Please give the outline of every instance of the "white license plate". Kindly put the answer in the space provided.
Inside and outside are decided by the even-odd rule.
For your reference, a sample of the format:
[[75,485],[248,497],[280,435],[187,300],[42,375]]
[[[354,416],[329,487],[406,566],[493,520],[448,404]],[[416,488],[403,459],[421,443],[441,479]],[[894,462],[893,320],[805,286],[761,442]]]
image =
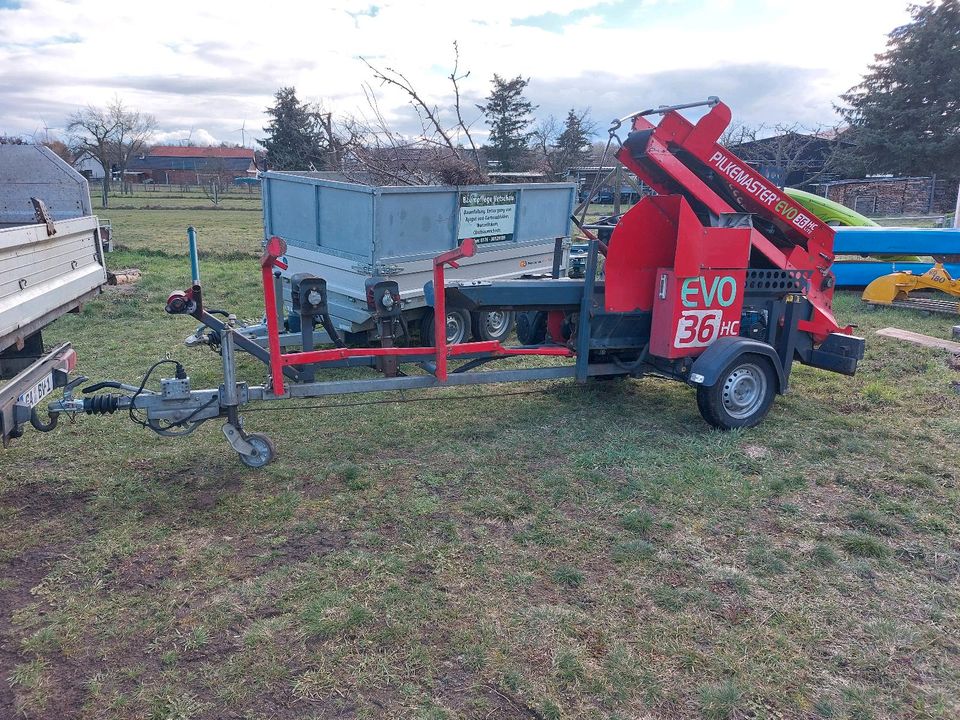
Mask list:
[[29,390],[18,397],[18,403],[26,405],[31,408],[37,405],[41,400],[52,392],[54,388],[53,377],[52,372],[39,381]]

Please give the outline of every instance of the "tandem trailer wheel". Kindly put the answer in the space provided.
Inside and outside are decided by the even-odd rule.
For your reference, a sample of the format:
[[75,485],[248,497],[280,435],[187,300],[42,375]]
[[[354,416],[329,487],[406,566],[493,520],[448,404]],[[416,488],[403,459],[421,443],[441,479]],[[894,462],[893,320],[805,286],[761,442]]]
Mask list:
[[513,329],[514,325],[514,312],[505,310],[491,310],[471,313],[471,328],[474,339],[478,341],[505,341]]
[[246,436],[245,440],[254,448],[254,454],[249,455],[238,453],[240,461],[245,465],[251,468],[258,469],[263,467],[272,462],[276,456],[276,450],[272,441],[268,436],[259,433],[255,433]]
[[[471,318],[467,310],[455,309],[447,312],[447,345],[453,345],[460,344],[466,341],[470,332]],[[432,312],[428,312],[421,321],[420,331],[422,345],[431,347],[434,343],[434,320]]]
[[710,387],[698,386],[697,391],[697,405],[704,420],[712,426],[724,430],[753,427],[761,422],[768,413],[777,391],[778,378],[769,358],[753,353],[743,353],[732,360],[720,374],[716,383]]

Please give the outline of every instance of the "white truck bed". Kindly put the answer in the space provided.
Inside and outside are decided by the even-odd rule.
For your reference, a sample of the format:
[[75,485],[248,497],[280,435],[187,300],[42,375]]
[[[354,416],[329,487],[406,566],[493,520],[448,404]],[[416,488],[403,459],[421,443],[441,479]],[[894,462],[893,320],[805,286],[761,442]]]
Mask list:
[[22,345],[25,339],[58,317],[76,308],[84,301],[98,294],[107,280],[99,239],[99,221],[94,215],[55,222],[56,233],[48,236],[46,224],[24,225],[0,229],[0,351],[14,345]]

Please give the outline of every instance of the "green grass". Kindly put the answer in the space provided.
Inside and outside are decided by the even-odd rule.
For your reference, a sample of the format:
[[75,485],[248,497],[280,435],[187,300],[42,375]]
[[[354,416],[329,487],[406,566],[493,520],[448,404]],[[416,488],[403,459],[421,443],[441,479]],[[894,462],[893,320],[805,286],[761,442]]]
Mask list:
[[722,683],[702,686],[698,689],[702,715],[709,720],[725,720],[733,716],[742,698],[742,692],[734,683],[728,680]]
[[[835,312],[868,338],[867,355],[854,379],[796,366],[790,388],[759,429],[727,434],[710,431],[699,418],[690,389],[652,379],[590,384],[547,382],[526,387],[539,394],[498,397],[500,386],[468,401],[449,401],[472,391],[407,392],[404,397],[446,398],[440,402],[335,407],[350,398],[285,404],[329,407],[245,414],[248,430],[269,433],[278,446],[278,461],[258,473],[240,466],[214,422],[181,440],[157,438],[121,417],[80,417],[45,436],[31,431],[0,455],[0,640],[4,648],[0,716],[140,718],[294,717],[793,718],[955,718],[960,711],[958,576],[960,405],[947,355],[874,336],[873,330],[891,325],[947,337],[952,320],[893,310],[865,312],[855,293],[839,293]],[[87,377],[139,382],[147,365],[167,355],[184,361],[197,388],[220,383],[217,356],[181,345],[195,323],[162,312],[167,293],[188,283],[184,228],[199,227],[208,302],[252,319],[262,311],[257,279],[259,215],[245,210],[109,210],[122,251],[109,256],[111,267],[141,267],[139,284],[109,293],[50,327],[47,340],[72,339]],[[243,358],[240,375],[252,384],[263,381],[263,367]]]
[[143,255],[186,256],[188,252],[186,231],[188,226],[194,226],[198,234],[198,245],[201,259],[216,262],[224,257],[253,256],[260,254],[263,236],[262,221],[259,213],[229,209],[202,211],[180,210],[139,210],[110,208],[96,211],[100,216],[111,221],[114,245],[118,249]]
[[564,565],[556,568],[552,574],[553,581],[558,585],[572,588],[576,588],[583,584],[585,580],[585,574],[576,568]]
[[852,532],[843,534],[840,539],[840,543],[844,550],[854,556],[878,559],[883,559],[889,556],[890,552],[889,548],[880,540],[872,536],[861,533]]
[[645,510],[631,510],[621,518],[620,524],[625,530],[642,535],[646,534],[652,529],[654,522],[652,514]]

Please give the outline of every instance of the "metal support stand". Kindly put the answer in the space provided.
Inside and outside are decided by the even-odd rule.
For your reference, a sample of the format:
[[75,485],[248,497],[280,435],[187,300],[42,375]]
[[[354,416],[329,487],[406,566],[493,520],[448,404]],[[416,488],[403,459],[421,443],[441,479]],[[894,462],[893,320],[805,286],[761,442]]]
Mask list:
[[223,425],[222,430],[230,445],[241,455],[255,455],[255,449],[247,442],[242,429],[242,422],[239,415],[239,395],[237,391],[235,359],[235,330],[227,325],[222,332],[221,343],[221,349],[223,376],[223,384],[221,388],[220,406],[227,412],[227,422]]
[[591,319],[593,307],[599,245],[599,240],[590,240],[585,270],[584,287],[577,324],[576,351],[576,372],[575,377],[578,382],[586,382],[589,375],[589,356],[591,328]]
[[[385,349],[394,347],[393,318],[387,317],[378,318],[381,347]],[[397,377],[399,372],[399,357],[391,355],[386,355],[381,357],[377,361],[378,369],[382,372],[385,377]]]
[[[313,315],[303,311],[304,307],[301,303],[300,321],[301,329],[301,348],[303,352],[308,352],[314,350],[314,332]],[[302,381],[312,382],[315,376],[313,365],[305,365],[300,372]]]

